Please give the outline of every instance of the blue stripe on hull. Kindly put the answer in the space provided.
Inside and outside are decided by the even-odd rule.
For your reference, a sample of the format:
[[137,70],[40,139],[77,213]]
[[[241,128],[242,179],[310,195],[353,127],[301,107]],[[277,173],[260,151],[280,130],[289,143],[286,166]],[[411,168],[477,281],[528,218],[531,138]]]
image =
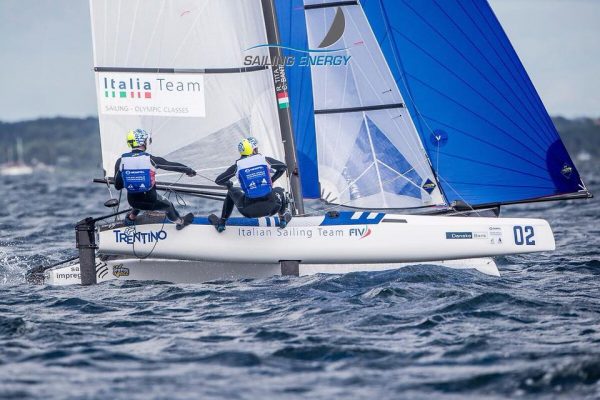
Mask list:
[[[313,226],[353,225],[368,225],[379,224],[384,217],[386,213],[379,213],[361,212],[357,213],[353,212],[340,212],[338,216],[333,217],[328,214],[324,216],[319,224]],[[227,220],[227,226],[233,226],[256,227],[261,226],[260,221],[261,219],[256,218],[232,217]],[[274,216],[272,221],[270,216],[269,218],[265,218],[265,224],[262,226],[271,227],[277,227],[279,223],[279,218]],[[213,225],[209,222],[207,217],[195,217],[192,224],[197,225]],[[294,217],[297,218],[317,218],[313,217]]]

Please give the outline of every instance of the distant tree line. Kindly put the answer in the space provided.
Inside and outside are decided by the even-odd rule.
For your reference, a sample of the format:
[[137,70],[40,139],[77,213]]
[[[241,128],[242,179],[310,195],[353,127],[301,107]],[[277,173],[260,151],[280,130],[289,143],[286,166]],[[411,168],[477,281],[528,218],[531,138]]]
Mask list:
[[[24,160],[29,163],[37,161],[48,165],[65,164],[76,167],[96,167],[100,165],[101,161],[100,141],[98,119],[89,117],[82,119],[58,117],[60,118],[42,119],[12,123],[0,123],[0,163],[16,159],[16,144],[17,138],[22,138]],[[581,151],[586,151],[596,157],[600,155],[600,119],[582,118],[572,120],[556,116],[553,120],[573,158]]]
[[80,119],[58,117],[60,118],[42,119],[12,123],[0,123],[0,163],[16,160],[16,145],[18,137],[22,140],[24,160],[29,163],[38,162],[50,165],[65,164],[72,166],[87,166],[94,167],[99,165],[101,156],[98,118],[88,118]]
[[594,119],[588,118],[568,119],[561,117],[554,117],[553,121],[572,157],[576,157],[578,153],[585,151],[597,158],[600,154],[600,118]]

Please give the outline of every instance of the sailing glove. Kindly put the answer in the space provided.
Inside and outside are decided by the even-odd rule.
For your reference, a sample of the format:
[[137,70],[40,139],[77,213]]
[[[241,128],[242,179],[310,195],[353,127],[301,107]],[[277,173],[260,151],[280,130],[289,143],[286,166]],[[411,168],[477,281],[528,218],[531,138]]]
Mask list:
[[196,171],[190,168],[186,173],[187,176],[192,177],[196,176]]

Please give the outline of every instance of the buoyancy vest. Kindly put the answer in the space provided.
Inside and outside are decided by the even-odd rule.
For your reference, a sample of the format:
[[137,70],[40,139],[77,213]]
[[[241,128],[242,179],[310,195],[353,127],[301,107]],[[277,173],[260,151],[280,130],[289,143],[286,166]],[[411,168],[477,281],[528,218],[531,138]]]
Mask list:
[[258,198],[266,196],[270,194],[273,188],[270,173],[269,165],[264,156],[260,154],[250,156],[240,159],[236,162],[237,170],[237,176],[242,189],[248,198]]
[[152,164],[151,159],[149,154],[144,152],[130,152],[122,155],[120,168],[124,186],[129,193],[139,193],[148,192],[155,184],[155,168]]

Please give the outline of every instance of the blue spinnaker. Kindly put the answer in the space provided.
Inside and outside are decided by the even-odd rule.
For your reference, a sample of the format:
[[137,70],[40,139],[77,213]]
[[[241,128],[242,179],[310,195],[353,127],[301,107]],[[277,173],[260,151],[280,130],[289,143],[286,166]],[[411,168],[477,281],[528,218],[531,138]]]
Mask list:
[[414,121],[446,197],[450,202],[460,200],[472,205],[518,201],[582,191],[583,184],[577,171],[525,70],[488,3],[484,0],[362,0],[361,3]]

